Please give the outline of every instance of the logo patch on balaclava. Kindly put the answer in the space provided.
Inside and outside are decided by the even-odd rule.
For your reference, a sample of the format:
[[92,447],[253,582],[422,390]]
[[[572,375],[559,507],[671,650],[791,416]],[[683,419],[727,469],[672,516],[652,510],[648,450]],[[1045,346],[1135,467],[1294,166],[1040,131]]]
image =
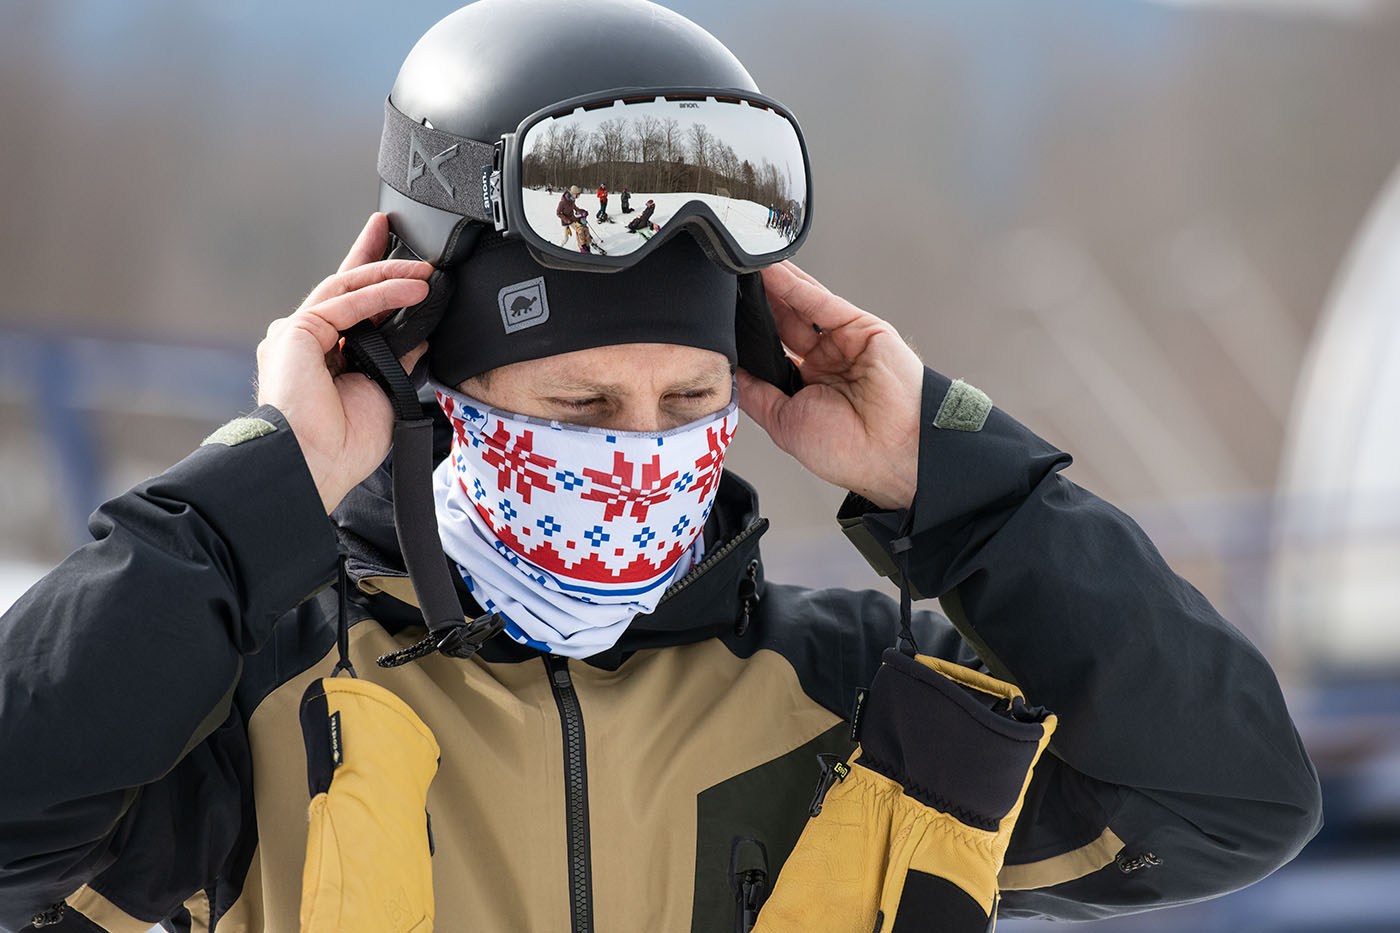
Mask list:
[[544,277],[539,277],[504,287],[498,292],[498,303],[505,331],[508,334],[543,323],[549,319],[549,310]]

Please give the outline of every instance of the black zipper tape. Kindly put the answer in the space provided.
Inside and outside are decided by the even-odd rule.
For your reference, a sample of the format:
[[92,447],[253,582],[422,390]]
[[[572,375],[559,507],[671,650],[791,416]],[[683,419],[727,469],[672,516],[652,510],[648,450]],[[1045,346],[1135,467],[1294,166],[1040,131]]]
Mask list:
[[560,713],[563,742],[567,833],[566,837],[571,913],[570,933],[590,933],[594,930],[591,879],[591,845],[590,841],[584,727],[581,709],[571,679],[566,659],[550,655],[544,658],[549,674],[551,687]]

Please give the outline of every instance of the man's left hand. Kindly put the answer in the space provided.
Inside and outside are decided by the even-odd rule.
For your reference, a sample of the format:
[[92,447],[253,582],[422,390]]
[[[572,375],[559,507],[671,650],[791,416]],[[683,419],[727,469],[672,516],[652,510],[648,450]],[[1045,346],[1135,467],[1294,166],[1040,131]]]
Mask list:
[[792,397],[741,369],[737,375],[741,408],[783,449],[815,475],[858,494],[885,509],[909,507],[916,487],[923,370],[922,362],[891,325],[834,294],[788,261],[763,269],[764,284],[782,342],[793,356],[806,386]]

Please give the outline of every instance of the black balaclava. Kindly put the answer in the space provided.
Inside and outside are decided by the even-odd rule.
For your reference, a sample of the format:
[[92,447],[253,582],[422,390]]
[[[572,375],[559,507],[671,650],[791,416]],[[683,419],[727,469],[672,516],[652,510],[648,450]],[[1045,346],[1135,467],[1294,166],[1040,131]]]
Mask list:
[[454,290],[448,309],[429,340],[429,372],[449,387],[499,366],[588,348],[635,343],[667,343],[713,350],[736,363],[735,314],[738,277],[712,262],[684,231],[658,247],[657,251],[635,267],[618,272],[606,273],[555,270],[538,264],[521,241],[487,233],[464,264],[453,270]]

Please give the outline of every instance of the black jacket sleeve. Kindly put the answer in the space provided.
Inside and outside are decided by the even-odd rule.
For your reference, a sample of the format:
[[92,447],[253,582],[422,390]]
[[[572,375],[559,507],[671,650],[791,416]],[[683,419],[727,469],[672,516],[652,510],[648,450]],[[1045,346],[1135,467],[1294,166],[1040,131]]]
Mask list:
[[[994,407],[981,425],[962,387],[931,371],[925,375],[918,486],[909,538],[909,581],[915,597],[939,597],[957,629],[993,674],[1018,684],[1030,700],[1057,712],[1061,725],[1034,777],[1003,871],[1003,912],[1081,919],[1199,899],[1245,887],[1291,859],[1321,826],[1318,779],[1292,724],[1275,677],[1262,655],[1191,586],[1170,569],[1141,529],[1125,514],[1060,475],[1071,459]],[[878,571],[898,579],[892,554],[907,514],[881,511],[854,497],[843,506],[841,524]]]
[[0,930],[20,930],[37,912],[69,895],[112,863],[125,843],[127,816],[152,805],[176,809],[171,820],[200,821],[197,805],[213,774],[237,782],[236,771],[204,761],[199,779],[181,783],[181,763],[194,753],[208,757],[235,739],[205,742],[225,729],[244,655],[256,651],[270,635],[273,621],[331,579],[337,555],[334,535],[296,441],[279,412],[266,406],[233,423],[172,469],[102,506],[89,521],[94,541],[79,549],[29,591],[0,620]]

